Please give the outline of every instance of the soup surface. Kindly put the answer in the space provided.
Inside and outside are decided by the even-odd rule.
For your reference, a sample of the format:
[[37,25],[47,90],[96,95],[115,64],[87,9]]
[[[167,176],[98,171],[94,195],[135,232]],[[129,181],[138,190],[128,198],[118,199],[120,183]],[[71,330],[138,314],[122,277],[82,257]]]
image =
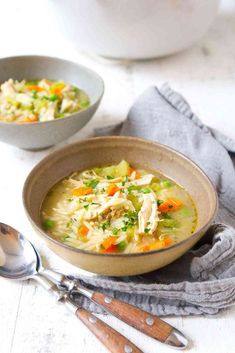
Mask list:
[[46,79],[38,80],[28,80],[18,81],[10,79],[2,84],[1,83],[0,92],[0,121],[9,122],[27,123],[48,121],[68,116],[89,106],[90,102],[86,93],[77,87],[67,84],[62,81],[54,81]]
[[124,160],[117,165],[101,167],[74,173],[58,183],[50,190],[44,201],[41,212],[42,224],[47,233],[52,237],[66,244],[80,249],[104,253],[126,253],[145,252],[166,247],[181,241],[191,236],[195,229],[197,217],[195,206],[189,194],[180,186],[160,173],[154,173],[140,169],[134,169]]

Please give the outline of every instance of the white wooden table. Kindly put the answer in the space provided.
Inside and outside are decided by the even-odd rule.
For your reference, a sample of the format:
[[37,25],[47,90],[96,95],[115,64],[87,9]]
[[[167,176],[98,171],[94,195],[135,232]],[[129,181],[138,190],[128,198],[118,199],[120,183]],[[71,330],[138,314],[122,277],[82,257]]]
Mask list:
[[[56,30],[46,11],[47,1],[41,0],[38,4],[29,0],[11,0],[7,3],[0,0],[0,36],[1,40],[0,55],[5,56],[19,54],[41,54],[59,56],[77,61],[94,69],[104,78],[106,90],[101,106],[91,122],[79,133],[60,145],[43,152],[28,152],[0,143],[0,220],[11,224],[20,230],[35,243],[46,257],[54,269],[63,269],[67,271],[77,271],[48,251],[42,243],[35,235],[26,218],[21,201],[22,186],[27,175],[36,163],[53,150],[63,145],[91,135],[94,127],[120,121],[125,118],[128,110],[135,98],[146,88],[152,84],[160,85],[166,81],[187,98],[204,123],[219,129],[226,134],[235,139],[235,106],[234,102],[235,88],[235,5],[233,0],[223,0],[222,5],[222,12],[209,32],[200,43],[185,52],[166,58],[145,62],[123,63],[113,62],[77,53],[73,48]],[[55,303],[53,298],[33,282],[15,283],[0,279],[0,353],[105,353],[106,349],[89,333],[87,329],[62,306]],[[195,353],[234,353],[235,308],[233,307],[212,318],[199,317],[167,318],[167,321],[183,331],[193,342],[190,352]],[[103,318],[131,339],[147,353],[162,352],[170,352],[170,349],[148,338],[115,319],[110,317]],[[43,18],[44,26],[37,27],[37,19]]]

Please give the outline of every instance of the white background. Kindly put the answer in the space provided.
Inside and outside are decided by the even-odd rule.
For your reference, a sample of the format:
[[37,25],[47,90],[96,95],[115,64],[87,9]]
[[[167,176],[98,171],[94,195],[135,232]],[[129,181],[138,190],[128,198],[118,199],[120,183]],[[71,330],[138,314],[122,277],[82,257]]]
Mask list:
[[[160,85],[166,81],[175,89],[180,91],[188,100],[203,122],[216,128],[235,139],[235,2],[231,0],[222,0],[222,8],[219,16],[206,36],[192,48],[182,53],[170,57],[143,62],[114,62],[76,51],[72,44],[68,42],[60,31],[51,11],[49,0],[34,1],[30,0],[0,0],[0,57],[23,54],[44,54],[71,59],[94,69],[104,78],[106,90],[101,106],[91,122],[80,132],[65,142],[49,150],[35,153],[23,151],[0,142],[0,220],[18,228],[37,244],[54,268],[62,268],[67,271],[75,270],[49,252],[34,234],[24,214],[21,199],[21,191],[25,178],[34,165],[51,151],[65,144],[91,135],[94,127],[101,126],[124,119],[133,101],[144,89],[153,84]],[[7,353],[96,353],[107,352],[86,329],[61,306],[54,303],[53,298],[32,282],[21,284],[0,280],[0,353]],[[212,318],[199,317],[177,318],[167,318],[168,321],[184,331],[194,341],[190,353],[229,353],[234,352],[235,311],[234,307]],[[116,328],[130,338],[146,352],[172,352],[169,348],[159,344],[112,318],[105,318]]]

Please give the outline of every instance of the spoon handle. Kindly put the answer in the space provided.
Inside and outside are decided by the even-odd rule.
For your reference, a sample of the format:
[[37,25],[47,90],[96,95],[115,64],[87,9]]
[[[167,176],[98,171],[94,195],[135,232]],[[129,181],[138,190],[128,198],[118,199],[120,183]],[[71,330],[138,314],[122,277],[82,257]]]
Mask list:
[[99,319],[86,310],[82,308],[78,308],[75,314],[88,328],[103,344],[111,353],[144,353],[125,337],[104,322]]
[[186,348],[188,342],[186,338],[183,334],[173,327],[167,323],[156,316],[150,314],[134,306],[113,298],[98,292],[93,292],[90,298],[91,300],[102,307],[107,311],[121,320],[125,322],[129,325],[133,327],[147,335],[161,342],[169,345],[176,348],[182,349]]

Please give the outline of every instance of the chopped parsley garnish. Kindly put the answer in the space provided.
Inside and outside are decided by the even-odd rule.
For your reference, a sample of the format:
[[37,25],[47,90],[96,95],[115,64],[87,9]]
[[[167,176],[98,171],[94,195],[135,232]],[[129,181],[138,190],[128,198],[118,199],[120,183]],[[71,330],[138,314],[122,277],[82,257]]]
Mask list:
[[100,229],[101,227],[104,232],[109,226],[110,226],[111,222],[109,221],[104,222],[100,227]]
[[85,210],[88,210],[89,206],[89,204],[83,206]]
[[113,228],[112,233],[115,235],[117,235],[119,231],[119,229],[115,228]]
[[161,217],[164,219],[172,219],[171,215],[170,215],[167,213],[163,214],[161,214]]
[[37,91],[33,90],[32,93],[32,98],[37,99],[38,98],[38,94]]
[[125,185],[129,180],[130,179],[126,176],[124,181],[122,181],[122,186],[126,186]]
[[105,177],[109,180],[114,179],[112,176],[108,175]]
[[124,225],[121,229],[124,231],[125,231],[129,228],[131,228],[137,223],[138,213],[137,211],[131,211],[128,213],[124,214],[124,216],[125,220],[123,221]]
[[68,223],[67,221],[66,227],[69,228],[70,228],[72,224],[72,220],[71,219]]
[[144,189],[143,187],[141,191],[145,194],[147,194],[151,192],[151,190],[149,188],[145,187]]
[[98,186],[99,180],[93,179],[95,180],[85,181],[84,180],[84,184],[87,186],[92,188],[92,189],[96,188],[97,184]]
[[138,211],[131,211],[130,214],[131,217],[137,217],[138,215]]
[[74,199],[70,198],[66,200],[69,202],[72,202],[73,200]]
[[127,189],[130,194],[133,190],[138,190],[138,187],[134,185],[130,185]]
[[145,233],[149,233],[150,231],[150,229],[146,227],[144,230]]
[[158,207],[159,206],[163,203],[165,202],[163,200],[159,200],[158,198],[157,203]]

